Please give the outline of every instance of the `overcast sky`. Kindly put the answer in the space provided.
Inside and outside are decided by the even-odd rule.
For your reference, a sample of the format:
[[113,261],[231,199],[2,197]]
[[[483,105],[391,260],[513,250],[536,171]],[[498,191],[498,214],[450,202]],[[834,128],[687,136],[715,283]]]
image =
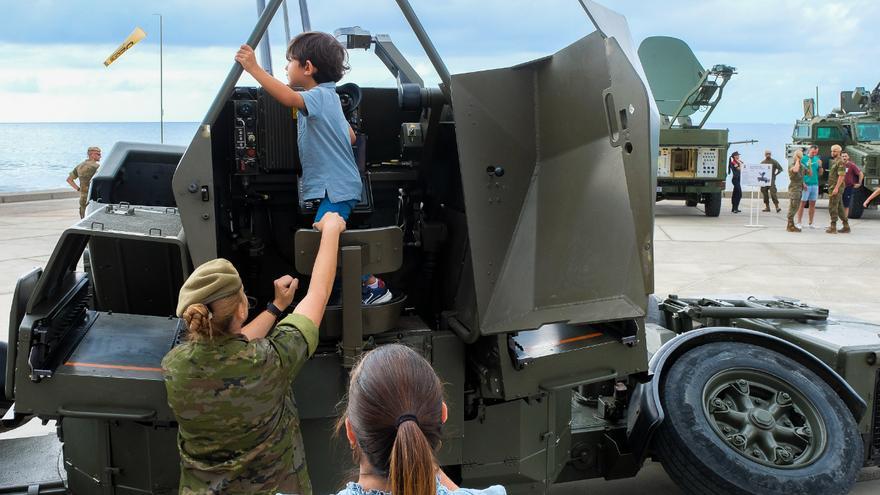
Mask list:
[[[159,100],[159,34],[157,13],[164,14],[165,114],[167,121],[200,121],[231,64],[237,46],[246,39],[256,18],[255,0],[4,0],[0,26],[0,122],[99,121],[158,121]],[[880,79],[876,19],[880,17],[880,2],[873,0],[826,1],[816,0],[662,0],[604,0],[605,5],[627,16],[636,46],[646,37],[660,35],[680,37],[690,44],[704,67],[722,63],[738,68],[710,121],[789,123],[802,114],[802,100],[820,90],[820,112],[838,105],[838,92],[860,86],[873,87]],[[577,0],[410,0],[452,73],[506,66],[549,54],[594,30]],[[404,54],[429,83],[439,80],[393,0],[313,0],[309,5],[313,29],[331,31],[339,27],[358,25],[374,33],[389,34]],[[392,77],[372,53],[351,53],[352,72],[344,79],[363,85],[394,85]],[[270,29],[275,73],[284,80],[284,26],[279,13]],[[137,25],[149,35],[107,69],[102,63]],[[300,31],[298,2],[289,0],[292,33]]]

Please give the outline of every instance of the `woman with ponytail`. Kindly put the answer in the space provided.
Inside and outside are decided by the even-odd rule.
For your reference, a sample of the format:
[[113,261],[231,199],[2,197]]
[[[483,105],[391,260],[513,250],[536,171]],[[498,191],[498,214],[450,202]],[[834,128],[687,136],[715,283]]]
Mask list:
[[358,480],[347,485],[338,495],[466,495],[506,495],[505,489],[498,485],[482,490],[458,488],[438,466],[435,454],[440,445],[443,424],[447,418],[447,407],[443,399],[442,384],[428,361],[409,347],[397,344],[388,344],[366,353],[351,373],[346,411],[337,425],[337,431],[344,429],[352,450],[354,462],[359,466]]
[[178,423],[178,446],[181,462],[180,493],[244,494],[313,493],[306,468],[298,419],[292,395],[292,382],[317,347],[319,326],[331,291],[336,269],[339,237],[346,224],[338,214],[328,212],[315,227],[323,232],[308,292],[290,315],[278,322],[279,316],[293,301],[297,280],[288,275],[275,280],[275,298],[264,311],[247,324],[248,306],[239,275],[229,260],[216,259],[199,266],[186,281],[180,291],[177,312],[187,325],[186,341],[172,348],[162,361],[168,401]]

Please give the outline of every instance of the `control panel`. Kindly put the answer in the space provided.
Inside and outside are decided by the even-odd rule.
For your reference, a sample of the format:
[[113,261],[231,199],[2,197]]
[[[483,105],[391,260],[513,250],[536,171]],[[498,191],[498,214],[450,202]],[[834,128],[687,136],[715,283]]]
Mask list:
[[241,175],[254,175],[259,173],[257,165],[258,160],[257,143],[257,100],[234,100],[234,126],[233,137],[236,174]]

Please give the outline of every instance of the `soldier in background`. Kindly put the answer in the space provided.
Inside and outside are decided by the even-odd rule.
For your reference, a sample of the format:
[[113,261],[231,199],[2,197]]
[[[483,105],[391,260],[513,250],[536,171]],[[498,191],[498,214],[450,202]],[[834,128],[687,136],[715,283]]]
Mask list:
[[764,212],[769,212],[770,210],[769,204],[771,197],[777,213],[781,211],[777,194],[777,189],[775,183],[777,175],[781,174],[784,171],[779,162],[772,158],[770,150],[765,150],[764,155],[765,157],[761,164],[772,164],[771,175],[771,181],[769,186],[762,186],[760,190],[762,195],[765,206]]
[[[829,196],[829,210],[831,222],[829,227],[826,229],[826,233],[832,234],[843,233],[849,233],[850,229],[842,200],[843,194],[845,188],[846,162],[841,156],[842,147],[836,144],[831,147],[831,154],[832,158],[829,170],[828,181],[827,185]],[[838,232],[836,224],[839,217],[842,222],[844,227]]]
[[795,214],[799,211],[801,203],[801,198],[804,187],[804,180],[805,172],[810,170],[802,164],[803,154],[803,150],[796,150],[793,158],[792,163],[788,170],[790,182],[788,188],[790,203],[787,218],[787,226],[786,230],[789,232],[801,232],[800,228],[796,226],[794,220]]
[[[89,147],[87,151],[88,158],[73,168],[67,179],[67,183],[74,189],[80,192],[80,199],[79,214],[82,219],[84,216],[85,208],[88,201],[88,197],[90,182],[100,166],[99,162],[101,158],[101,149],[98,147]],[[79,178],[79,186],[73,181]]]

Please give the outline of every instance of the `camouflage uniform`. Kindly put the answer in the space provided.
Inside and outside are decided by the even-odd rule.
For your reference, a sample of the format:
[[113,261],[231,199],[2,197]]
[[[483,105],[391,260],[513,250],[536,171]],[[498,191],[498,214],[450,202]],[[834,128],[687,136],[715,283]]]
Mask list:
[[[798,173],[792,172],[790,167],[788,171],[790,180],[788,188],[790,203],[787,217],[789,222],[793,224],[795,215],[800,205],[804,186],[805,167],[802,163]],[[797,164],[793,163],[790,165],[793,166]]]
[[779,162],[772,158],[767,158],[760,162],[762,164],[771,164],[771,184],[768,186],[762,186],[760,189],[766,209],[769,210],[770,199],[778,210],[779,206],[779,201],[777,195],[777,190],[775,182],[776,180],[776,176],[783,171],[782,167]]
[[242,335],[220,337],[209,341],[190,341],[174,347],[162,360],[168,401],[179,423],[178,444],[181,460],[180,494],[274,494],[278,492],[311,494],[312,490],[306,467],[304,449],[292,391],[292,382],[317,346],[318,330],[314,323],[302,315],[292,314],[281,321],[265,338],[249,341]]
[[829,210],[832,224],[836,223],[838,218],[846,223],[847,221],[845,210],[842,202],[842,198],[845,186],[845,182],[841,184],[838,190],[838,194],[832,194],[837,183],[839,177],[845,177],[846,171],[846,162],[840,157],[832,160],[828,175]]
[[83,218],[86,205],[88,201],[88,194],[91,180],[97,171],[100,164],[94,160],[88,159],[79,164],[70,172],[69,177],[74,180],[79,179],[80,195],[80,202],[79,213],[81,218]]

